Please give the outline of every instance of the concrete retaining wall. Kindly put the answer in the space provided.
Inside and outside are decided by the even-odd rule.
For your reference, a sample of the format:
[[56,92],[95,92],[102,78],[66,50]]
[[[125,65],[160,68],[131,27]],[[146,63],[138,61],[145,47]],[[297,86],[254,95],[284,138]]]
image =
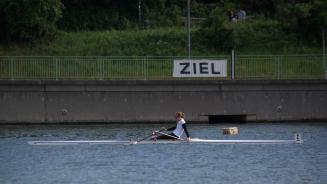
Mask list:
[[208,116],[217,115],[244,115],[247,121],[284,121],[327,120],[327,80],[264,81],[186,81],[181,81],[0,81],[0,123],[50,123],[73,122],[173,122],[176,110],[185,112],[187,121],[200,122],[208,122]]

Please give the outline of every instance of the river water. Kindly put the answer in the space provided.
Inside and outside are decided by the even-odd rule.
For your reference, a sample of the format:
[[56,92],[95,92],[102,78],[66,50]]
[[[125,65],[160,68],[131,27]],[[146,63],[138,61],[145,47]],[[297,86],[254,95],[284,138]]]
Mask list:
[[[288,184],[327,183],[327,123],[264,123],[250,124],[225,124],[205,125],[189,124],[188,128],[192,137],[215,139],[293,139],[293,134],[299,132],[305,140],[304,144],[245,145],[177,144],[119,145],[86,145],[52,146],[30,146],[26,141],[45,140],[104,140],[108,139],[123,140],[146,136],[154,130],[164,125],[79,125],[33,125],[25,126],[4,125],[0,126],[0,184],[7,184],[31,183],[35,184],[56,183],[92,183],[96,184],[107,183],[123,184],[128,183],[183,183],[187,184],[210,183],[245,183],[252,184],[283,183]],[[234,136],[222,135],[222,128],[237,125],[241,134]]]

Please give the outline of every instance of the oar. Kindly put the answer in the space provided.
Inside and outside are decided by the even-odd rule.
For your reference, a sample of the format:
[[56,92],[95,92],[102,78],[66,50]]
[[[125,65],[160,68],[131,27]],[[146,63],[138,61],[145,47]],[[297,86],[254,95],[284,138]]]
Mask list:
[[[132,144],[136,144],[149,138],[153,136],[153,133],[152,134],[141,139],[137,141],[133,141]],[[153,132],[158,133],[161,133],[159,132],[163,131],[167,129],[163,127],[164,128],[161,128],[160,130],[156,130]]]

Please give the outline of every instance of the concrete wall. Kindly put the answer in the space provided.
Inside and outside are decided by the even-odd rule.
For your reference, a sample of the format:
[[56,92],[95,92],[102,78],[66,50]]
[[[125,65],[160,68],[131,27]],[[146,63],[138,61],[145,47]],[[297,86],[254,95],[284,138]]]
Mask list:
[[250,121],[284,121],[327,120],[327,80],[268,81],[186,81],[181,81],[0,81],[0,123],[50,123],[73,122],[168,122],[174,121],[174,112],[179,111],[185,112],[187,121],[208,122],[208,115],[246,115],[246,119]]

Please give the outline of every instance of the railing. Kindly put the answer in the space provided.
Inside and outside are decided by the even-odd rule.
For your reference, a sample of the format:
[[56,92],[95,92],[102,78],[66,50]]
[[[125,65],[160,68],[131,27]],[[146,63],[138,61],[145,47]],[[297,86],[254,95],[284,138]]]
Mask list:
[[326,61],[323,55],[254,55],[240,55],[236,57],[235,71],[237,79],[297,79],[321,79],[325,78],[326,65]]
[[[186,57],[118,57],[96,56],[79,56],[75,57],[65,56],[27,56],[4,56],[0,58],[0,79],[9,79],[13,80],[24,79],[39,79],[62,80],[78,79],[97,80],[167,80],[186,79],[184,78],[173,78],[172,76],[174,59],[186,59]],[[237,55],[235,65],[235,79],[320,79],[325,78],[326,64],[325,58],[321,55],[296,55],[292,56],[276,55]],[[219,79],[230,80],[230,56],[205,57],[192,57],[192,59],[227,59],[228,63],[228,78],[190,78],[193,79],[211,79],[215,80]]]

